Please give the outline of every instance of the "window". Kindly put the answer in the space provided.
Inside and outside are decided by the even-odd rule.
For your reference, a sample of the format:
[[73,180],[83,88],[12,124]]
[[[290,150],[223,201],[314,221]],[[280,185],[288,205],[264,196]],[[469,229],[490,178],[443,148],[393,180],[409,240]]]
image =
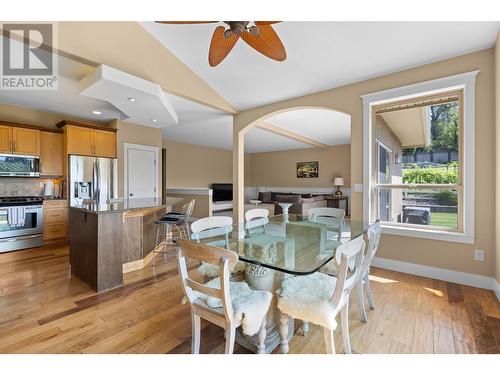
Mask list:
[[364,216],[371,221],[380,219],[385,233],[473,243],[474,206],[473,202],[474,174],[474,85],[476,72],[472,72],[363,96],[364,104],[364,141],[368,151],[364,156]]

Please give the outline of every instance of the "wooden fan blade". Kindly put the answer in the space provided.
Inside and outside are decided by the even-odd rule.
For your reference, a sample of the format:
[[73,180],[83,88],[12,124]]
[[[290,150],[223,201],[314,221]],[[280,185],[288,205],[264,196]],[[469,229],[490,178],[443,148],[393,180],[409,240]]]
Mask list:
[[256,50],[268,57],[274,60],[280,61],[284,61],[286,58],[286,52],[284,47],[280,39],[274,30],[271,25],[264,25],[258,26],[261,33],[257,36],[254,36],[246,31],[241,34],[242,39],[249,45]]
[[156,23],[167,24],[195,24],[216,23],[220,21],[218,21],[155,21]]
[[282,22],[283,21],[254,21],[254,23],[256,26],[260,26],[269,25]]
[[229,53],[237,42],[240,37],[236,34],[232,34],[227,40],[224,36],[225,27],[221,26],[218,26],[213,33],[210,45],[209,54],[209,64],[213,67],[219,64]]

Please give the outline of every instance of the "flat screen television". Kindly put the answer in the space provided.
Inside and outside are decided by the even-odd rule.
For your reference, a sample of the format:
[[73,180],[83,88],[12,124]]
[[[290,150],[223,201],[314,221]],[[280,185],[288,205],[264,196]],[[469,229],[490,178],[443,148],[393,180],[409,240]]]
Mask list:
[[212,186],[213,194],[212,199],[214,202],[217,201],[233,201],[232,184],[224,183],[213,183]]

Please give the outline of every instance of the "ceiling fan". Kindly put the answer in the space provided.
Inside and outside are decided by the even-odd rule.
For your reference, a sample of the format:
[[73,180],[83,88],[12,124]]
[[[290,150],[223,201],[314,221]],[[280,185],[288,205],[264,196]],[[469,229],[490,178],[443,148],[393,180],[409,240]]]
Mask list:
[[[251,23],[250,21],[222,21],[226,25],[216,27],[211,40],[208,59],[210,66],[215,67],[228,55],[240,37],[250,46],[259,52],[272,59],[278,61],[284,61],[286,58],[286,51],[279,37],[271,25],[281,21],[255,21]],[[220,21],[156,21],[157,23],[168,24],[191,24],[216,23]]]

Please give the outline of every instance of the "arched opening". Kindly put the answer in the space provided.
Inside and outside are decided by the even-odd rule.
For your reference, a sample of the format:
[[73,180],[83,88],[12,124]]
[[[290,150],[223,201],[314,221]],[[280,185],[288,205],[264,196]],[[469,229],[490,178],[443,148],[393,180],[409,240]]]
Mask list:
[[[234,191],[233,214],[235,222],[243,223],[243,216],[250,200],[259,200],[268,205],[267,208],[275,207],[275,214],[280,214],[280,207],[275,200],[278,193],[292,193],[300,195],[304,204],[296,204],[293,209],[305,214],[308,208],[306,196],[332,195],[339,188],[333,184],[335,176],[345,180],[339,190],[348,197],[341,204],[347,211],[351,180],[350,150],[351,136],[351,116],[345,112],[322,106],[295,106],[272,111],[258,116],[253,120],[245,123],[236,115],[233,132],[233,181]],[[327,206],[329,202],[325,200],[318,204]],[[272,198],[267,193],[273,193]]]

